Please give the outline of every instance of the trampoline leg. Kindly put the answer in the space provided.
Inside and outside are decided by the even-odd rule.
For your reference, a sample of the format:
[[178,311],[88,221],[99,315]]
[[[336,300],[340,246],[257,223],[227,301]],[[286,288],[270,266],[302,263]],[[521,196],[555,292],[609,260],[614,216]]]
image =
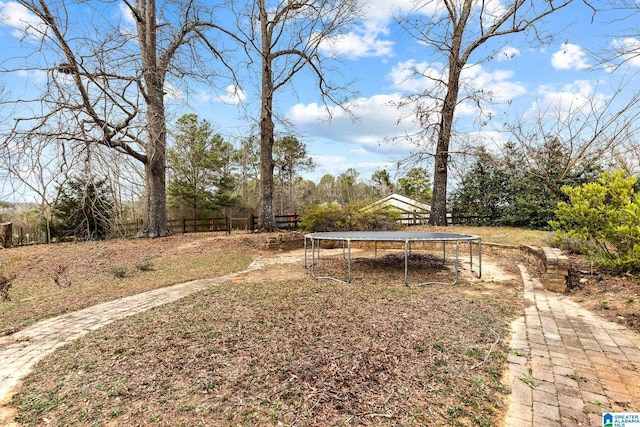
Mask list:
[[455,273],[455,278],[453,284],[452,282],[453,285],[457,284],[458,280],[459,270],[459,241],[456,240],[456,254],[454,267]]
[[446,243],[444,240],[442,243],[443,256],[442,254],[443,265],[447,264],[446,263]]
[[311,268],[311,273],[312,277],[316,278],[315,271],[315,239],[312,238],[312,244],[311,249],[312,253]]
[[405,242],[404,261],[405,261],[404,270],[404,281],[406,286],[409,286],[408,277],[408,263],[409,247],[409,243],[407,239]]
[[348,278],[347,283],[351,283],[352,278],[351,259],[351,240],[347,240],[348,256]]
[[478,243],[479,252],[478,257],[478,270],[477,277],[480,278],[481,278],[482,274],[482,247],[481,240],[479,240]]

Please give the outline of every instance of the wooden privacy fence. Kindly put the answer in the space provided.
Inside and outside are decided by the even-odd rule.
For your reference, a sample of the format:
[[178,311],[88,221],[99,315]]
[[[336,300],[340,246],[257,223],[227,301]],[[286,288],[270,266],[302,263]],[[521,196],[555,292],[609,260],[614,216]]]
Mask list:
[[[257,215],[247,217],[223,217],[170,219],[168,223],[170,230],[175,234],[198,233],[248,233],[257,229],[259,223]],[[6,247],[48,243],[46,234],[40,227],[20,227],[12,226],[10,241],[8,234],[4,239],[4,244],[0,241],[0,246]],[[136,235],[142,227],[142,220],[116,225],[111,231],[111,237],[131,237]],[[416,212],[412,213],[403,213],[398,221],[406,226],[428,225],[429,212]],[[276,215],[275,218],[278,229],[283,230],[298,230],[300,223],[300,216],[296,214],[288,214],[286,215]],[[453,217],[447,214],[448,224],[465,225],[472,225],[479,220],[486,219],[486,217]],[[68,239],[73,239],[73,231],[69,230]]]
[[[190,218],[172,219],[168,220],[168,225],[173,234],[178,234],[212,232],[217,232],[230,234],[233,232],[248,233],[258,228],[258,222],[259,218],[255,216],[247,217],[221,217],[199,218]],[[276,215],[275,218],[278,229],[285,230],[298,230],[300,219],[298,214],[289,214],[287,215]],[[123,224],[117,228],[116,233],[126,237],[134,236],[140,229],[142,225],[141,220],[136,222]]]

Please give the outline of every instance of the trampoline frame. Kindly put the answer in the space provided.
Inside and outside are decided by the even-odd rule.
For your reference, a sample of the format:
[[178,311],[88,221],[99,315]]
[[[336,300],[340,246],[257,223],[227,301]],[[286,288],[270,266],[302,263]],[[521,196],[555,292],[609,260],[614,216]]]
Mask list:
[[[304,238],[304,263],[305,269],[310,268],[312,277],[319,279],[326,279],[344,283],[351,283],[352,277],[352,267],[351,242],[374,242],[374,257],[377,257],[377,242],[391,242],[404,243],[404,282],[406,286],[421,286],[433,284],[456,284],[459,278],[460,258],[460,242],[469,242],[469,258],[470,270],[479,278],[481,277],[482,253],[481,240],[480,236],[454,233],[430,232],[393,232],[373,231],[369,232],[356,231],[352,232],[321,232],[306,234]],[[443,242],[443,262],[446,262],[446,243],[455,242],[454,280],[450,283],[446,282],[430,281],[414,284],[410,284],[408,280],[408,259],[411,252],[411,244],[418,242]],[[331,276],[316,276],[315,267],[320,258],[321,241],[342,241],[343,257],[347,258],[348,278],[345,280]],[[474,243],[478,245],[478,271],[474,271],[473,254],[473,247]],[[311,263],[307,264],[309,245],[307,241],[311,241]]]

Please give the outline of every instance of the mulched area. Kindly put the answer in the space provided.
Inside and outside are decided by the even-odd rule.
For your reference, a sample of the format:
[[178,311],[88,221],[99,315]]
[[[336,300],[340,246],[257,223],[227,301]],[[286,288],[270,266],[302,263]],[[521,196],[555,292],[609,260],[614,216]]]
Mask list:
[[640,278],[636,275],[614,275],[593,267],[591,263],[581,256],[571,254],[567,293],[576,301],[589,310],[611,321],[619,323],[635,331],[640,333]]

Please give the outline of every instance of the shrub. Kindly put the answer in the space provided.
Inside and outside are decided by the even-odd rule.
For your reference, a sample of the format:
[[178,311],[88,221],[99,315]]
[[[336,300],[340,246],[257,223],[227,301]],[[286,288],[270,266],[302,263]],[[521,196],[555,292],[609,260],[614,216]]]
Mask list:
[[55,285],[60,288],[67,288],[71,286],[71,279],[65,278],[66,272],[68,268],[66,265],[59,265],[53,273],[52,277]]
[[314,205],[307,210],[301,217],[301,228],[310,231],[320,232],[341,230],[346,217],[337,203],[324,203],[322,204]]
[[149,260],[145,260],[145,261],[136,264],[136,266],[135,266],[138,271],[143,272],[153,271],[153,266],[154,268],[153,262]]
[[126,277],[127,273],[127,269],[125,267],[115,266],[111,267],[107,270],[108,274],[114,278],[122,278]]
[[12,286],[12,282],[15,278],[15,276],[6,276],[0,273],[0,299],[3,301],[11,301],[9,294],[9,292]]
[[362,231],[377,230],[393,230],[398,228],[399,213],[390,209],[385,209],[373,211],[365,209],[360,205],[353,204],[341,206],[336,203],[322,203],[324,204],[314,205],[301,216],[301,227],[306,230],[316,232],[358,230]]
[[640,196],[634,192],[635,177],[625,177],[622,171],[604,172],[597,182],[589,183],[576,187],[564,187],[563,191],[569,198],[569,202],[560,202],[556,212],[557,220],[549,222],[556,231],[555,241],[559,243],[569,240],[578,239],[584,242],[583,253],[600,267],[619,272],[640,271]]

